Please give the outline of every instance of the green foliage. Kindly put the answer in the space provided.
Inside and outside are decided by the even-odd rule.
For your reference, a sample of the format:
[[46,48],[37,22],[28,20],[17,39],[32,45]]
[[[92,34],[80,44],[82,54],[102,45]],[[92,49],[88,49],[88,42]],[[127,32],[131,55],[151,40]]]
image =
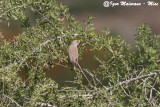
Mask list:
[[[105,29],[103,34],[101,35],[95,33],[91,21],[93,17],[89,15],[88,21],[84,21],[86,27],[84,28],[79,24],[69,12],[68,8],[58,3],[54,0],[29,0],[23,1],[19,0],[4,0],[0,2],[0,17],[1,21],[5,20],[8,22],[11,20],[16,20],[20,21],[25,30],[24,32],[16,37],[11,41],[6,41],[1,33],[0,38],[0,105],[13,107],[16,106],[62,106],[159,106],[160,98],[160,83],[159,79],[160,71],[160,35],[156,35],[152,34],[151,29],[145,24],[141,25],[137,30],[136,45],[137,49],[136,52],[132,52],[130,46],[123,40],[121,36],[115,37],[111,35],[109,30]],[[75,71],[77,75],[75,76],[72,87],[67,86],[63,87],[50,78],[46,78],[44,71],[48,70],[61,62],[65,62],[68,63],[66,52],[71,41],[76,39],[81,40],[82,44],[80,47],[80,53],[83,54],[82,51],[87,45],[91,45],[91,50],[96,51],[103,50],[105,54],[102,60],[97,56],[94,58],[101,64],[98,68],[92,71],[81,68],[80,64]],[[30,18],[26,14],[26,10],[35,13],[38,17],[34,26],[31,26]],[[23,80],[19,77],[18,72],[24,72],[27,71],[27,79]]]

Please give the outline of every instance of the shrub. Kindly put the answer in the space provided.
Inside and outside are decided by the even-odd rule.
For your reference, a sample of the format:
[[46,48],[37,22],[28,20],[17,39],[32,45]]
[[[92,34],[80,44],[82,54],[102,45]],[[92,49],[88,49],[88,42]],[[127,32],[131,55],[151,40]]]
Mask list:
[[[28,0],[24,1],[10,0],[0,1],[0,15],[1,21],[7,20],[8,24],[10,20],[18,20],[25,29],[23,33],[17,36],[11,41],[6,41],[1,33],[0,44],[0,95],[0,104],[3,106],[159,106],[160,98],[160,91],[159,70],[160,54],[159,50],[160,46],[160,35],[156,35],[152,34],[151,29],[145,24],[141,25],[137,30],[136,45],[138,51],[133,52],[130,47],[121,37],[122,36],[115,37],[111,35],[108,29],[104,30],[104,34],[100,35],[95,33],[91,23],[93,17],[89,16],[87,21],[85,21],[86,27],[84,28],[79,24],[69,12],[68,8],[58,3],[54,0]],[[77,75],[74,79],[72,88],[67,86],[62,87],[57,83],[55,81],[45,77],[45,73],[43,71],[56,65],[55,60],[59,62],[58,65],[61,61],[68,63],[66,52],[70,42],[75,39],[80,39],[83,44],[80,48],[80,54],[86,45],[90,45],[92,50],[98,51],[103,50],[105,54],[103,59],[96,57],[94,58],[101,64],[98,68],[92,71],[83,68],[79,65],[75,71]],[[26,10],[32,12],[38,15],[35,25],[32,25],[29,18],[26,14]],[[18,72],[22,72],[23,70],[27,71],[27,79],[23,80],[19,77]],[[85,80],[87,84],[82,83]]]

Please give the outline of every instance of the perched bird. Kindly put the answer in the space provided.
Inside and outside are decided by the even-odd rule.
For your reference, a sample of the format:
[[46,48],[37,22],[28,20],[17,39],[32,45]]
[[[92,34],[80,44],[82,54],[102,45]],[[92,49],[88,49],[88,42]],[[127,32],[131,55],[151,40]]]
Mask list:
[[68,48],[68,52],[69,58],[72,64],[71,69],[71,70],[75,69],[75,67],[78,63],[78,50],[77,46],[80,44],[80,40],[74,40],[74,42],[73,40],[71,44]]

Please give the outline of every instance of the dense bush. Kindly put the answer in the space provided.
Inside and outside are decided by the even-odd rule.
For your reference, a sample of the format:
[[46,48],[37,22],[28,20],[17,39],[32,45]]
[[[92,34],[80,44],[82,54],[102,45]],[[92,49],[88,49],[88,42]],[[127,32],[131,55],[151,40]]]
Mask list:
[[[85,21],[86,27],[84,28],[69,14],[69,9],[53,0],[28,0],[24,1],[12,0],[4,0],[0,2],[0,15],[1,21],[5,21],[9,23],[10,20],[18,20],[25,29],[23,33],[17,36],[11,41],[6,41],[1,33],[0,38],[0,105],[13,107],[16,106],[79,106],[160,106],[160,83],[159,79],[160,71],[160,35],[153,35],[149,26],[144,24],[137,28],[136,43],[137,50],[133,52],[129,45],[119,36],[115,37],[111,35],[108,29],[104,30],[103,34],[101,35],[95,33],[91,23],[92,16],[88,16],[88,21]],[[75,71],[77,75],[72,83],[75,84],[71,87],[66,86],[62,87],[57,83],[55,81],[45,77],[44,70],[49,69],[62,62],[68,63],[68,56],[66,55],[67,47],[73,39],[79,39],[83,43],[80,47],[80,54],[86,45],[90,45],[92,50],[97,51],[102,50],[106,53],[103,60],[96,57],[94,58],[101,64],[98,68],[92,71],[82,68],[79,64]],[[29,19],[25,13],[27,11],[33,12],[39,16],[36,20],[36,24],[32,27]],[[27,73],[28,78],[24,81],[19,77],[18,72],[22,72],[23,68]],[[58,63],[54,63],[55,59]],[[87,81],[87,84],[82,81]]]

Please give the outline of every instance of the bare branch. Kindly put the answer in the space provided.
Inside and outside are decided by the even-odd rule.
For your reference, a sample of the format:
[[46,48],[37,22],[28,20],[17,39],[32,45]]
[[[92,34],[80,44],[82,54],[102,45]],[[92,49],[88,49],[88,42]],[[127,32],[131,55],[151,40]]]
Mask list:
[[156,73],[152,73],[144,75],[134,78],[129,79],[131,80],[126,80],[118,83],[114,86],[112,86],[106,89],[109,90],[116,87],[120,86],[124,84],[127,84],[133,81],[134,81],[148,77],[153,76],[158,74]]

